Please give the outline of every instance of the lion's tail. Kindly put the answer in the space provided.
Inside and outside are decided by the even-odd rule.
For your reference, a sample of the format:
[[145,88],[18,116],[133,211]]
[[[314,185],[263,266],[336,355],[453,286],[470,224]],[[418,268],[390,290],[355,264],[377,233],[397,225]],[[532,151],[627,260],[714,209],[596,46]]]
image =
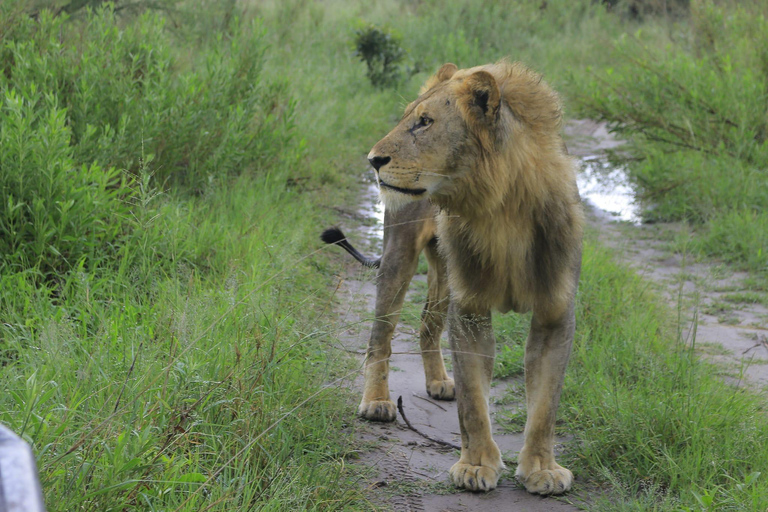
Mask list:
[[381,258],[374,259],[368,258],[359,252],[355,247],[350,244],[342,231],[337,226],[324,230],[320,237],[322,241],[328,244],[335,244],[340,246],[350,254],[363,265],[370,268],[380,268]]

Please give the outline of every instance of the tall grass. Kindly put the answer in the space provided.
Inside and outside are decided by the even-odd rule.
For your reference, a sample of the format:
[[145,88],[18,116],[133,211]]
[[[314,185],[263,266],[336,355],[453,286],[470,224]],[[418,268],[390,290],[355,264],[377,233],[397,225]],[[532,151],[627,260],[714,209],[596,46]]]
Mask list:
[[[648,291],[640,279],[613,262],[606,251],[587,246],[579,304],[581,323],[565,397],[565,416],[571,424],[582,430],[584,438],[574,454],[584,467],[602,468],[607,475],[621,482],[622,491],[641,496],[646,506],[660,510],[672,508],[687,510],[761,510],[768,506],[768,479],[763,471],[768,452],[759,441],[767,435],[765,403],[761,398],[742,389],[724,385],[715,368],[697,359],[694,339],[686,340],[679,337],[684,326],[676,326],[662,301]],[[713,500],[703,507],[700,501],[705,495]]]
[[630,153],[618,153],[617,158],[629,158],[629,169],[648,206],[645,216],[651,220],[685,220],[703,228],[693,244],[703,252],[760,273],[768,270],[768,248],[764,234],[768,229],[768,219],[764,212],[768,202],[768,16],[765,4],[760,2],[718,2],[699,0],[691,3],[691,19],[670,27],[670,38],[663,44],[639,30],[634,36],[620,39],[612,49],[616,65],[596,72],[589,93],[581,96],[580,103],[585,115],[610,122],[613,128],[632,142]]
[[176,265],[168,276],[159,265],[151,269],[126,268],[123,275],[76,271],[65,277],[55,302],[23,274],[3,277],[4,298],[17,301],[3,306],[4,383],[0,419],[34,445],[47,501],[51,510],[150,508],[187,510],[278,509],[286,504],[304,509],[331,509],[345,494],[328,484],[342,477],[337,461],[345,452],[338,442],[341,418],[335,392],[323,392],[312,375],[328,375],[332,362],[314,341],[325,322],[314,317],[326,304],[310,291],[318,278],[298,264],[310,233],[282,228],[287,221],[296,227],[307,213],[300,208],[279,212],[274,205],[292,200],[279,183],[257,185],[242,177],[231,189],[218,191],[208,198],[187,202],[182,210],[173,200],[159,209],[163,220],[152,227],[177,243],[201,250],[212,272],[199,265]]
[[321,262],[310,267],[317,213],[303,191],[290,185],[304,153],[304,143],[294,133],[294,103],[280,79],[263,76],[264,28],[257,22],[219,21],[216,32],[197,38],[167,29],[165,18],[155,13],[121,17],[109,5],[70,20],[43,11],[31,18],[20,1],[0,3],[0,205],[0,384],[0,419],[34,446],[48,510],[286,510],[339,510],[360,499],[341,460],[349,450],[340,433],[343,419],[338,384],[351,371],[318,341],[329,328],[321,314],[329,309]]
[[[335,332],[326,284],[336,267],[314,251],[317,226],[329,223],[334,207],[356,201],[367,150],[394,121],[429,72],[447,60],[466,66],[507,56],[529,62],[571,99],[585,96],[583,70],[613,66],[606,44],[637,25],[591,1],[524,1],[502,8],[492,2],[275,2],[178,4],[173,10],[126,15],[107,6],[69,18],[27,14],[25,1],[0,2],[0,138],[0,245],[0,419],[33,444],[50,510],[366,510],[348,460],[353,446],[344,427],[354,412],[337,386],[355,370],[325,343]],[[590,246],[585,253],[577,344],[561,411],[570,430],[579,432],[567,455],[580,476],[612,485],[612,501],[594,504],[605,509],[764,509],[763,409],[749,393],[720,386],[675,338],[659,301],[601,250]],[[408,65],[423,69],[396,90],[375,90],[352,51],[354,31],[362,21],[399,33]],[[521,323],[495,323],[503,347],[499,375],[519,372]],[[737,209],[729,222],[752,226],[761,212]],[[760,174],[749,185],[730,189],[733,198],[754,198]],[[665,33],[652,20],[644,24],[657,46]],[[759,155],[760,147],[744,142],[742,154]],[[733,236],[726,227],[712,236]]]

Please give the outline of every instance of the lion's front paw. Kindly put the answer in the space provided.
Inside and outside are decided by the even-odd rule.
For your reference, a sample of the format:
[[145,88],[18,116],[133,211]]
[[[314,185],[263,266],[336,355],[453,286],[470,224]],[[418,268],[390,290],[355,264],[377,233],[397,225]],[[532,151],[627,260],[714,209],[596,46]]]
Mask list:
[[363,400],[358,409],[358,415],[370,421],[385,422],[391,422],[395,420],[396,416],[396,405],[390,400],[381,400],[369,401]]
[[441,400],[454,400],[455,396],[455,385],[453,379],[448,378],[444,380],[433,380],[427,383],[427,392],[430,397]]
[[452,466],[449,472],[452,480],[455,486],[467,489],[473,491],[489,491],[496,488],[500,473],[501,467],[497,468],[486,466],[476,466],[459,461]]
[[526,476],[519,467],[516,473],[516,477],[525,487],[528,492],[542,495],[559,494],[565,493],[571,489],[573,481],[573,476],[571,471],[554,463],[552,469],[542,469],[531,472]]

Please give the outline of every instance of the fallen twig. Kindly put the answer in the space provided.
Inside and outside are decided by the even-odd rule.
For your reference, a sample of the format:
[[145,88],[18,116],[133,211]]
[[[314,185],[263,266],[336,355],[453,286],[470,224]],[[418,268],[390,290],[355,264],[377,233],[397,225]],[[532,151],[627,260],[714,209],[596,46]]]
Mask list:
[[449,442],[434,438],[425,434],[421,432],[411,425],[404,412],[402,396],[398,396],[397,406],[398,410],[401,416],[409,429],[415,432],[426,439],[437,444],[460,450],[462,448],[455,444]]
[[447,409],[446,409],[437,403],[432,400],[429,399],[418,395],[419,394],[413,393],[412,394],[413,396],[420,399],[425,401],[441,409],[442,410],[447,412]]

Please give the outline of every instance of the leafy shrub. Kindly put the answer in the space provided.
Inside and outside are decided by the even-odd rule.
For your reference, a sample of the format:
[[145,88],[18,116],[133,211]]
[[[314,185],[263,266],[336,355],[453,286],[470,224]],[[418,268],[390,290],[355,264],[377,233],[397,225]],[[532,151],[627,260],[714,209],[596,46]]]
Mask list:
[[58,107],[53,96],[38,97],[32,84],[23,91],[5,91],[0,110],[0,270],[22,270],[32,268],[47,276],[63,272],[86,259],[95,264],[111,253],[123,230],[128,213],[127,201],[132,194],[121,173],[113,168],[103,168],[97,164],[78,164],[74,161],[70,130],[66,125],[66,112]]
[[395,86],[401,81],[403,76],[401,68],[406,52],[401,46],[400,38],[372,25],[355,30],[355,55],[367,65],[367,75],[372,84],[376,87],[382,88]]
[[292,139],[293,103],[286,101],[285,86],[265,83],[261,77],[264,49],[263,30],[257,21],[252,24],[233,21],[232,34],[225,40],[222,33],[204,54],[202,68],[176,74],[177,63],[171,50],[174,42],[164,28],[164,18],[148,12],[122,29],[109,6],[88,14],[84,20],[68,24],[63,16],[55,18],[43,10],[38,21],[19,19],[22,29],[5,37],[4,77],[0,79],[0,87],[17,88],[32,83],[54,95],[67,113],[67,122],[71,127],[77,163],[95,162],[137,172],[142,154],[153,155],[157,180],[172,180],[199,190],[213,179],[263,167],[280,158],[281,152]]
[[[0,267],[8,265],[17,270],[32,268],[51,276],[73,267],[83,257],[93,266],[117,254],[144,213],[138,210],[153,207],[132,202],[140,189],[175,185],[194,193],[242,172],[258,172],[299,156],[301,148],[293,144],[293,103],[287,96],[284,83],[266,83],[261,76],[265,46],[260,22],[247,23],[231,20],[228,31],[213,35],[198,59],[204,64],[187,71],[174,55],[174,38],[165,28],[162,16],[148,12],[126,23],[119,22],[110,4],[76,20],[42,11],[34,18],[24,13],[22,0],[15,0],[0,6],[0,122]],[[154,184],[145,183],[150,174]]]
[[[705,236],[709,229],[723,230],[712,225],[722,217],[730,219],[725,225],[747,226],[745,219],[752,219],[758,230],[768,231],[763,211],[768,207],[768,24],[765,6],[743,4],[722,5],[706,0],[692,3],[690,27],[686,37],[677,44],[658,49],[643,46],[642,34],[620,39],[614,49],[614,60],[621,63],[594,77],[589,95],[581,97],[582,114],[609,122],[614,130],[632,142],[630,150],[617,153],[616,158],[628,161],[628,168],[649,208],[645,215],[654,220],[685,220],[704,225]],[[745,243],[714,248],[711,243],[733,239],[712,233],[706,251],[711,254],[733,253],[728,259],[743,263],[752,268],[766,268],[764,248],[755,237]],[[754,261],[756,254],[763,254],[763,264]]]

